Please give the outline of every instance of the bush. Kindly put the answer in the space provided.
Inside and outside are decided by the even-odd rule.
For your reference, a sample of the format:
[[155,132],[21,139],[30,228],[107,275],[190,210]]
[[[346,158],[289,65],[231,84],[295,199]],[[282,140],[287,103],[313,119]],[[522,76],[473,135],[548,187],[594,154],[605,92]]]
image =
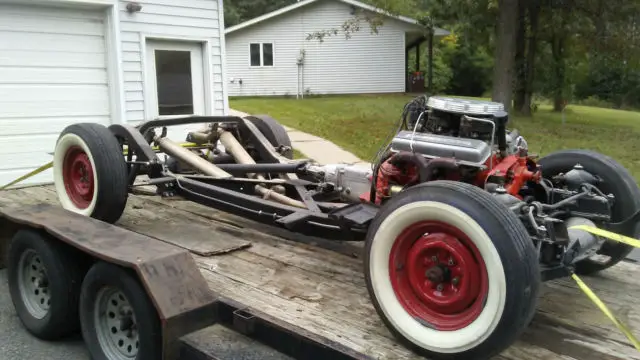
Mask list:
[[583,99],[576,101],[578,104],[588,106],[604,108],[615,108],[614,104],[608,101],[601,99],[597,96],[595,95],[591,95],[584,99]]

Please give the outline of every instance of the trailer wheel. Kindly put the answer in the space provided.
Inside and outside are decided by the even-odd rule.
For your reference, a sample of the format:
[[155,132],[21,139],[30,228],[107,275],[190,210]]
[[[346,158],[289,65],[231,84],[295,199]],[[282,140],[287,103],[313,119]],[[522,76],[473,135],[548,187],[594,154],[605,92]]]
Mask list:
[[66,337],[79,330],[78,308],[80,289],[83,273],[80,262],[74,255],[73,250],[32,230],[20,230],[15,234],[9,246],[7,267],[10,292],[11,297],[18,316],[27,330],[36,337],[45,340],[56,340]]
[[293,159],[293,149],[291,141],[285,129],[278,121],[267,115],[255,115],[244,117],[258,128],[274,147],[284,146],[290,148],[280,154],[289,159]]
[[410,188],[393,197],[381,210],[370,226],[367,236],[365,267],[366,283],[375,308],[389,329],[410,348],[427,358],[440,359],[484,359],[492,357],[510,346],[529,324],[535,312],[540,283],[540,273],[535,249],[525,228],[518,218],[489,194],[472,185],[447,181],[433,181]]
[[[568,172],[578,163],[582,165],[585,170],[599,177],[604,181],[597,187],[606,194],[614,194],[615,200],[612,210],[612,222],[619,222],[636,213],[640,208],[640,189],[631,173],[612,158],[596,152],[587,150],[562,150],[550,154],[538,160],[544,177],[549,178],[558,174]],[[596,255],[577,262],[575,266],[576,273],[586,275],[598,272],[613,266],[624,259],[634,248],[622,243],[611,241],[605,241],[601,248],[597,251]],[[640,237],[640,224],[623,235],[635,238]]]
[[80,318],[84,340],[94,360],[123,360],[127,359],[146,360],[155,360],[161,358],[162,350],[162,337],[160,320],[155,309],[154,305],[135,275],[129,271],[117,266],[108,263],[98,262],[89,270],[82,284],[80,307]]
[[57,194],[63,208],[82,215],[89,216],[110,223],[115,223],[121,216],[125,208],[128,194],[128,173],[122,149],[116,137],[105,127],[99,124],[91,123],[72,124],[64,129],[58,139],[54,154],[54,181]]

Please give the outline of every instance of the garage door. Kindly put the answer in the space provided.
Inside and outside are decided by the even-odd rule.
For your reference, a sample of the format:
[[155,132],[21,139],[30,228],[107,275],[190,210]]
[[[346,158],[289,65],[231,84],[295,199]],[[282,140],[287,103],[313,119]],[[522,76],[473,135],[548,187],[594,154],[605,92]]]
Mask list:
[[[0,5],[0,186],[52,160],[52,153],[58,135],[66,125],[77,122],[94,122],[108,125],[110,121],[109,97],[106,64],[104,12],[32,6]],[[52,172],[50,170],[28,181],[34,183],[52,181]]]

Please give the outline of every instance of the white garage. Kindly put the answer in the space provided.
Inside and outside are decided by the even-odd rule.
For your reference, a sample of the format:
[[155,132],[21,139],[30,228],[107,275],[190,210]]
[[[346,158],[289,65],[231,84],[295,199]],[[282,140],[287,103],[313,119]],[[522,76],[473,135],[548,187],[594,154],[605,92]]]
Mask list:
[[[222,0],[141,0],[136,2],[112,0],[42,0],[34,1],[0,0],[0,186],[5,184],[53,160],[52,153],[59,133],[70,123],[91,122],[107,125],[126,122],[133,124],[163,115],[163,111],[177,98],[183,103],[185,89],[193,92],[179,114],[222,115],[229,109],[222,74],[224,62],[223,46],[224,38]],[[53,181],[49,170],[30,179],[25,183],[44,183]],[[170,69],[171,73],[161,73],[163,68]],[[190,62],[178,62],[186,57]]]
[[[0,5],[0,139],[0,184],[4,184],[51,160],[51,156],[47,154],[53,150],[58,133],[68,124],[82,121],[97,122],[106,125],[110,123],[110,101],[106,59],[104,11],[93,10],[60,9],[43,7],[6,5]],[[32,180],[46,181],[50,174],[46,173]]]

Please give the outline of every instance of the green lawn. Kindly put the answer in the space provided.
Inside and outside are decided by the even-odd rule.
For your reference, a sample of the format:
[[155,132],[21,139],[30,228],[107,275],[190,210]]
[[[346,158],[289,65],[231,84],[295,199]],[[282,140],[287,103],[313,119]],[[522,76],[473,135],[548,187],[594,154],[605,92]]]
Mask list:
[[306,156],[296,149],[293,149],[293,158],[296,159],[303,159],[307,158]]
[[[238,98],[230,100],[230,106],[235,109],[254,114],[268,114],[286,125],[330,140],[365,160],[371,160],[398,121],[405,103],[414,97],[406,95],[357,95],[347,96],[312,97],[301,100],[286,98]],[[530,151],[545,154],[559,149],[580,148],[596,150],[617,159],[632,172],[636,179],[640,180],[640,112],[633,112],[582,106],[569,106],[566,111],[566,124],[562,125],[561,114],[552,112],[550,106],[541,105],[533,118],[513,118],[509,128],[517,128],[529,143]]]

